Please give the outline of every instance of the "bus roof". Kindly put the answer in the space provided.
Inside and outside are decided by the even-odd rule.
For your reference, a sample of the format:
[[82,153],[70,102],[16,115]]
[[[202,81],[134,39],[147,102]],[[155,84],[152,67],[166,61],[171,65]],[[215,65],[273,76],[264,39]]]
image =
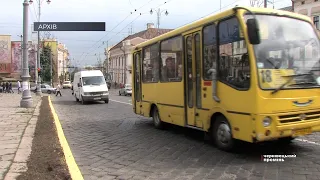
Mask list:
[[243,9],[240,8],[245,8],[253,12],[267,14],[282,15],[289,16],[311,22],[309,17],[304,15],[299,14],[292,12],[281,10],[277,10],[269,8],[259,8],[242,6],[239,6],[226,10],[219,13],[210,15],[205,17],[201,19],[188,24],[180,27],[171,31],[144,42],[143,42],[139,44],[134,47],[134,50],[153,44],[163,39],[165,39],[179,35],[187,31],[191,30],[200,26],[214,21],[214,20],[222,18],[229,14],[230,14],[237,8],[242,11],[247,11]]

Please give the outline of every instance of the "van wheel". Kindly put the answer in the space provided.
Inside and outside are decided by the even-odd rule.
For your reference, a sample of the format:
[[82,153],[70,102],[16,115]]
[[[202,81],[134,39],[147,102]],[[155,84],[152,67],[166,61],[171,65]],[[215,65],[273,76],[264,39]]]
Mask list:
[[233,149],[235,142],[233,141],[235,141],[232,136],[232,130],[226,118],[222,116],[218,116],[216,120],[213,127],[212,133],[212,137],[214,142],[217,146],[218,148],[222,150],[229,151]]
[[51,94],[51,91],[49,90],[46,92],[49,94]]
[[154,107],[152,113],[153,122],[156,129],[163,129],[163,123],[160,118],[159,112],[157,108],[158,107]]
[[109,103],[109,99],[108,99],[104,101],[106,102],[104,103],[108,104]]

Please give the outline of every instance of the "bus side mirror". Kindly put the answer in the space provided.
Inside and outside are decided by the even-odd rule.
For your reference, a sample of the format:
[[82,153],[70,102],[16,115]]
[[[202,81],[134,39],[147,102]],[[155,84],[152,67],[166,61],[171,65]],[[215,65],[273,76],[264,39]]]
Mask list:
[[248,19],[246,25],[247,23],[247,30],[250,43],[256,45],[256,44],[260,44],[261,41],[260,36],[259,28],[258,23],[256,19]]

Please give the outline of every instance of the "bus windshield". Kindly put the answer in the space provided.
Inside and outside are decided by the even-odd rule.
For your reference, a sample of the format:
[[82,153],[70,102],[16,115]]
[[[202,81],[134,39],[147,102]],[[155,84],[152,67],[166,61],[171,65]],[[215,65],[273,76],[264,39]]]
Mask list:
[[[319,39],[312,25],[305,21],[287,17],[271,15],[256,15],[259,24],[261,43],[257,45],[254,45],[254,51],[256,58],[256,64],[258,71],[260,89],[279,89],[277,90],[296,88],[310,88],[319,87],[320,74],[320,68],[319,64],[320,54]],[[250,15],[245,15],[245,19],[249,18]]]
[[83,86],[97,85],[101,85],[105,84],[105,80],[103,76],[88,76],[90,77],[85,77],[81,78],[83,79]]

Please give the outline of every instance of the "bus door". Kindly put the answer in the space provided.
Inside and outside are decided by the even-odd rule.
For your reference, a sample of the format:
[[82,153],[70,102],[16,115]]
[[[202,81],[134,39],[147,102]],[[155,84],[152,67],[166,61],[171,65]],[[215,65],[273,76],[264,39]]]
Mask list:
[[200,52],[200,31],[197,31],[190,34],[184,36],[185,44],[185,53],[184,57],[185,61],[185,83],[186,89],[185,87],[186,94],[185,98],[186,120],[186,125],[193,126],[202,127],[202,123],[196,123],[199,115],[197,108],[200,104],[201,92],[201,68],[200,63],[201,65]]
[[142,114],[141,109],[142,104],[141,103],[141,72],[141,51],[139,51],[134,54],[134,56],[133,67],[135,68],[134,71],[134,92],[133,101],[136,115],[137,114]]

